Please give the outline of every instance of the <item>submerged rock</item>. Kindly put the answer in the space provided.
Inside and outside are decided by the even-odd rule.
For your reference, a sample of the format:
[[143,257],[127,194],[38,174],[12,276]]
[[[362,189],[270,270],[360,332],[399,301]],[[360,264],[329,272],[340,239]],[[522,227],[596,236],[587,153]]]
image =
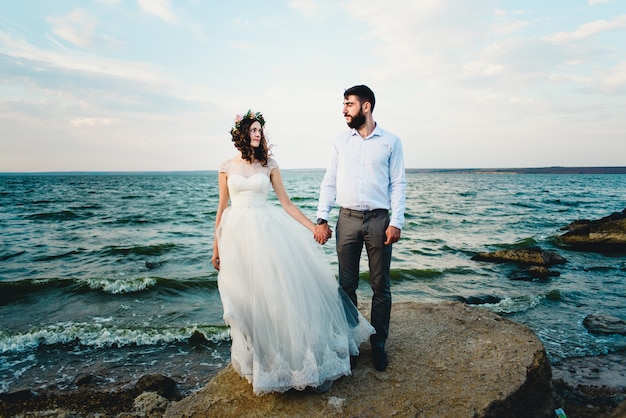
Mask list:
[[8,393],[0,393],[0,401],[5,402],[17,402],[22,401],[29,400],[37,396],[36,393],[28,389],[23,389],[14,392]]
[[617,212],[598,220],[581,220],[573,222],[562,229],[568,231],[560,236],[561,241],[565,244],[575,249],[599,252],[626,252],[626,208],[621,212]]
[[150,392],[154,392],[163,397],[170,399],[172,399],[177,396],[177,383],[172,379],[162,375],[143,375],[135,385],[134,389],[137,393]]
[[145,267],[150,270],[157,269],[161,267],[162,267],[163,263],[161,262],[154,262],[146,261],[145,263]]
[[457,300],[466,304],[471,305],[492,304],[499,303],[502,299],[499,297],[491,295],[477,295],[473,296],[457,296]]
[[583,325],[592,333],[607,334],[617,334],[626,335],[626,321],[620,318],[615,317],[599,313],[594,313],[586,316],[583,321]]
[[458,418],[501,417],[553,417],[551,393],[551,369],[543,346],[528,327],[503,318],[486,310],[467,306],[458,302],[434,304],[404,302],[393,304],[390,335],[387,344],[390,363],[385,373],[373,369],[369,345],[364,343],[358,364],[351,376],[340,378],[326,394],[291,391],[283,394],[254,395],[250,384],[236,373],[230,365],[213,379],[200,391],[170,405],[163,417],[205,417],[209,416],[230,417],[291,417],[296,416],[319,417],[381,417],[385,416],[406,417],[454,416]]
[[559,272],[551,270],[543,266],[529,266],[528,268],[521,270],[513,272],[510,277],[511,280],[532,281],[547,281],[551,277],[556,277],[561,276]]
[[565,259],[555,251],[545,251],[538,247],[529,247],[529,248],[505,250],[498,250],[494,252],[481,252],[471,257],[472,260],[479,261],[483,261],[501,263],[513,263],[523,265],[540,266],[549,267],[554,265],[567,263]]

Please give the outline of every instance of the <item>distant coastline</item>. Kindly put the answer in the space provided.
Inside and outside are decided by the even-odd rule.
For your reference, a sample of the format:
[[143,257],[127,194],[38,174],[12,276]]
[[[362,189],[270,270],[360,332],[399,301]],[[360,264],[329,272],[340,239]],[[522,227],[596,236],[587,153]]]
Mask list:
[[568,167],[554,166],[552,167],[522,168],[479,168],[457,169],[407,169],[406,172],[421,173],[442,173],[465,174],[626,174],[626,166],[598,167]]
[[[409,173],[472,174],[626,174],[626,166],[569,167],[557,166],[552,167],[518,168],[408,168],[405,170]],[[191,174],[202,174],[215,173],[217,170],[190,170],[186,171],[180,170],[162,171],[152,170],[150,171],[64,171],[30,172],[0,172],[0,176],[3,175],[128,175]],[[309,171],[324,171],[324,168],[304,168],[300,169],[285,169],[282,171],[296,171],[300,172]]]

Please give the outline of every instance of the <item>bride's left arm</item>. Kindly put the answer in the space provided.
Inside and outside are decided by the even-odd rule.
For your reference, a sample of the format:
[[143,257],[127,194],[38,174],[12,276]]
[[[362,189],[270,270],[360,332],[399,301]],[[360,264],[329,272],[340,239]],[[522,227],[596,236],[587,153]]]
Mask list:
[[285,189],[280,171],[278,167],[271,169],[270,175],[270,179],[276,195],[284,210],[292,217],[312,232],[315,230],[315,224],[304,215],[300,210],[290,199]]

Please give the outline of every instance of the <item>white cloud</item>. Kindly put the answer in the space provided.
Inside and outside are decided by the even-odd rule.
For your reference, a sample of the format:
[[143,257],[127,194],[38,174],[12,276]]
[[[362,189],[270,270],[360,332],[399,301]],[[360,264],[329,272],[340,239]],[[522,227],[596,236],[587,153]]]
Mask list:
[[493,28],[494,33],[504,35],[519,31],[536,23],[534,20],[520,20],[519,16],[527,15],[528,12],[521,10],[511,10],[497,9],[492,13],[496,19]]
[[556,43],[562,43],[570,41],[581,40],[585,39],[606,31],[622,29],[626,29],[626,15],[621,15],[610,21],[604,20],[599,20],[583,24],[572,32],[561,32],[548,36],[547,39]]
[[291,8],[306,16],[310,17],[314,17],[318,14],[320,10],[320,6],[318,2],[314,0],[291,0],[288,4],[290,8]]
[[626,62],[623,62],[615,67],[605,71],[600,75],[600,88],[604,91],[610,94],[613,93],[626,93]]
[[54,68],[108,76],[131,80],[142,83],[158,85],[171,84],[171,80],[161,74],[152,64],[128,62],[102,56],[63,50],[59,52],[48,49],[40,48],[31,44],[24,39],[7,33],[0,30],[0,52],[16,59],[25,59],[33,61],[43,68]]
[[601,4],[608,3],[612,2],[614,0],[588,0],[588,4],[591,5]]
[[340,2],[333,0],[290,0],[288,3],[288,7],[306,18],[310,20],[316,20],[319,22],[323,21],[328,18],[344,13],[344,5]]
[[178,18],[171,8],[170,1],[168,0],[137,0],[138,4],[143,12],[156,16],[164,20],[169,23],[178,23],[179,19]]
[[470,5],[458,0],[428,0],[416,2],[394,1],[364,3],[352,0],[345,9],[357,19],[367,22],[370,29],[369,38],[380,40],[388,46],[398,42],[404,45],[410,45],[418,52],[422,47],[431,50],[439,49],[453,45],[457,46],[467,44],[467,34],[477,29],[475,19],[484,9]]
[[366,35],[362,35],[363,42],[372,42],[372,49],[378,57],[374,62],[379,64],[372,67],[365,76],[383,80],[427,79],[431,81],[439,80],[449,76],[455,77],[465,55],[472,52],[472,48],[490,36],[492,29],[484,20],[485,15],[490,16],[493,12],[486,3],[479,4],[456,0],[433,0],[410,2],[393,0],[384,2],[368,2],[350,1],[345,10],[356,20],[367,24],[369,30]]
[[98,21],[90,14],[84,10],[77,9],[64,16],[60,17],[47,17],[46,21],[52,25],[52,32],[61,38],[73,44],[83,47],[89,46],[94,38],[94,31]]
[[480,75],[491,76],[501,74],[505,71],[505,67],[503,65],[486,62],[473,61],[465,64],[463,68],[467,76]]
[[[77,9],[65,15],[61,16],[50,16],[45,19],[51,26],[51,32],[59,38],[79,47],[94,49],[102,45],[114,49],[120,50],[126,44],[108,35],[98,35],[95,30],[99,24],[98,20],[91,14],[82,9]],[[52,35],[47,34],[47,38],[58,46],[63,47],[62,43]]]
[[69,121],[72,126],[77,127],[92,127],[100,125],[110,125],[118,122],[118,119],[114,118],[109,118],[99,117],[93,118],[85,118],[73,119]]
[[554,73],[549,76],[550,80],[557,82],[572,82],[580,84],[588,84],[593,81],[593,77],[584,77],[574,74],[564,74]]
[[495,26],[495,32],[502,34],[507,34],[515,32],[527,27],[531,25],[533,22],[525,21],[521,21],[517,20],[519,21],[514,21],[502,23]]

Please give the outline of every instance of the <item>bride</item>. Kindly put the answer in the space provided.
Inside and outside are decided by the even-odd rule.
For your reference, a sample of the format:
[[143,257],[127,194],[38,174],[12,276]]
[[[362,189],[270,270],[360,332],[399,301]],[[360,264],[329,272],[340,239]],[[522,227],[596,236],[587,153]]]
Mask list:
[[[231,362],[234,369],[251,383],[255,394],[311,388],[319,393],[329,390],[333,381],[351,373],[350,356],[358,355],[360,346],[375,330],[342,292],[320,246],[312,237],[315,226],[293,203],[285,190],[277,162],[271,157],[263,129],[265,121],[262,115],[249,110],[245,115],[237,117],[230,136],[240,154],[222,163],[219,169],[219,196],[212,264],[218,271],[218,286],[224,311],[224,320],[229,327],[232,341]],[[267,202],[270,183],[284,211]]]

